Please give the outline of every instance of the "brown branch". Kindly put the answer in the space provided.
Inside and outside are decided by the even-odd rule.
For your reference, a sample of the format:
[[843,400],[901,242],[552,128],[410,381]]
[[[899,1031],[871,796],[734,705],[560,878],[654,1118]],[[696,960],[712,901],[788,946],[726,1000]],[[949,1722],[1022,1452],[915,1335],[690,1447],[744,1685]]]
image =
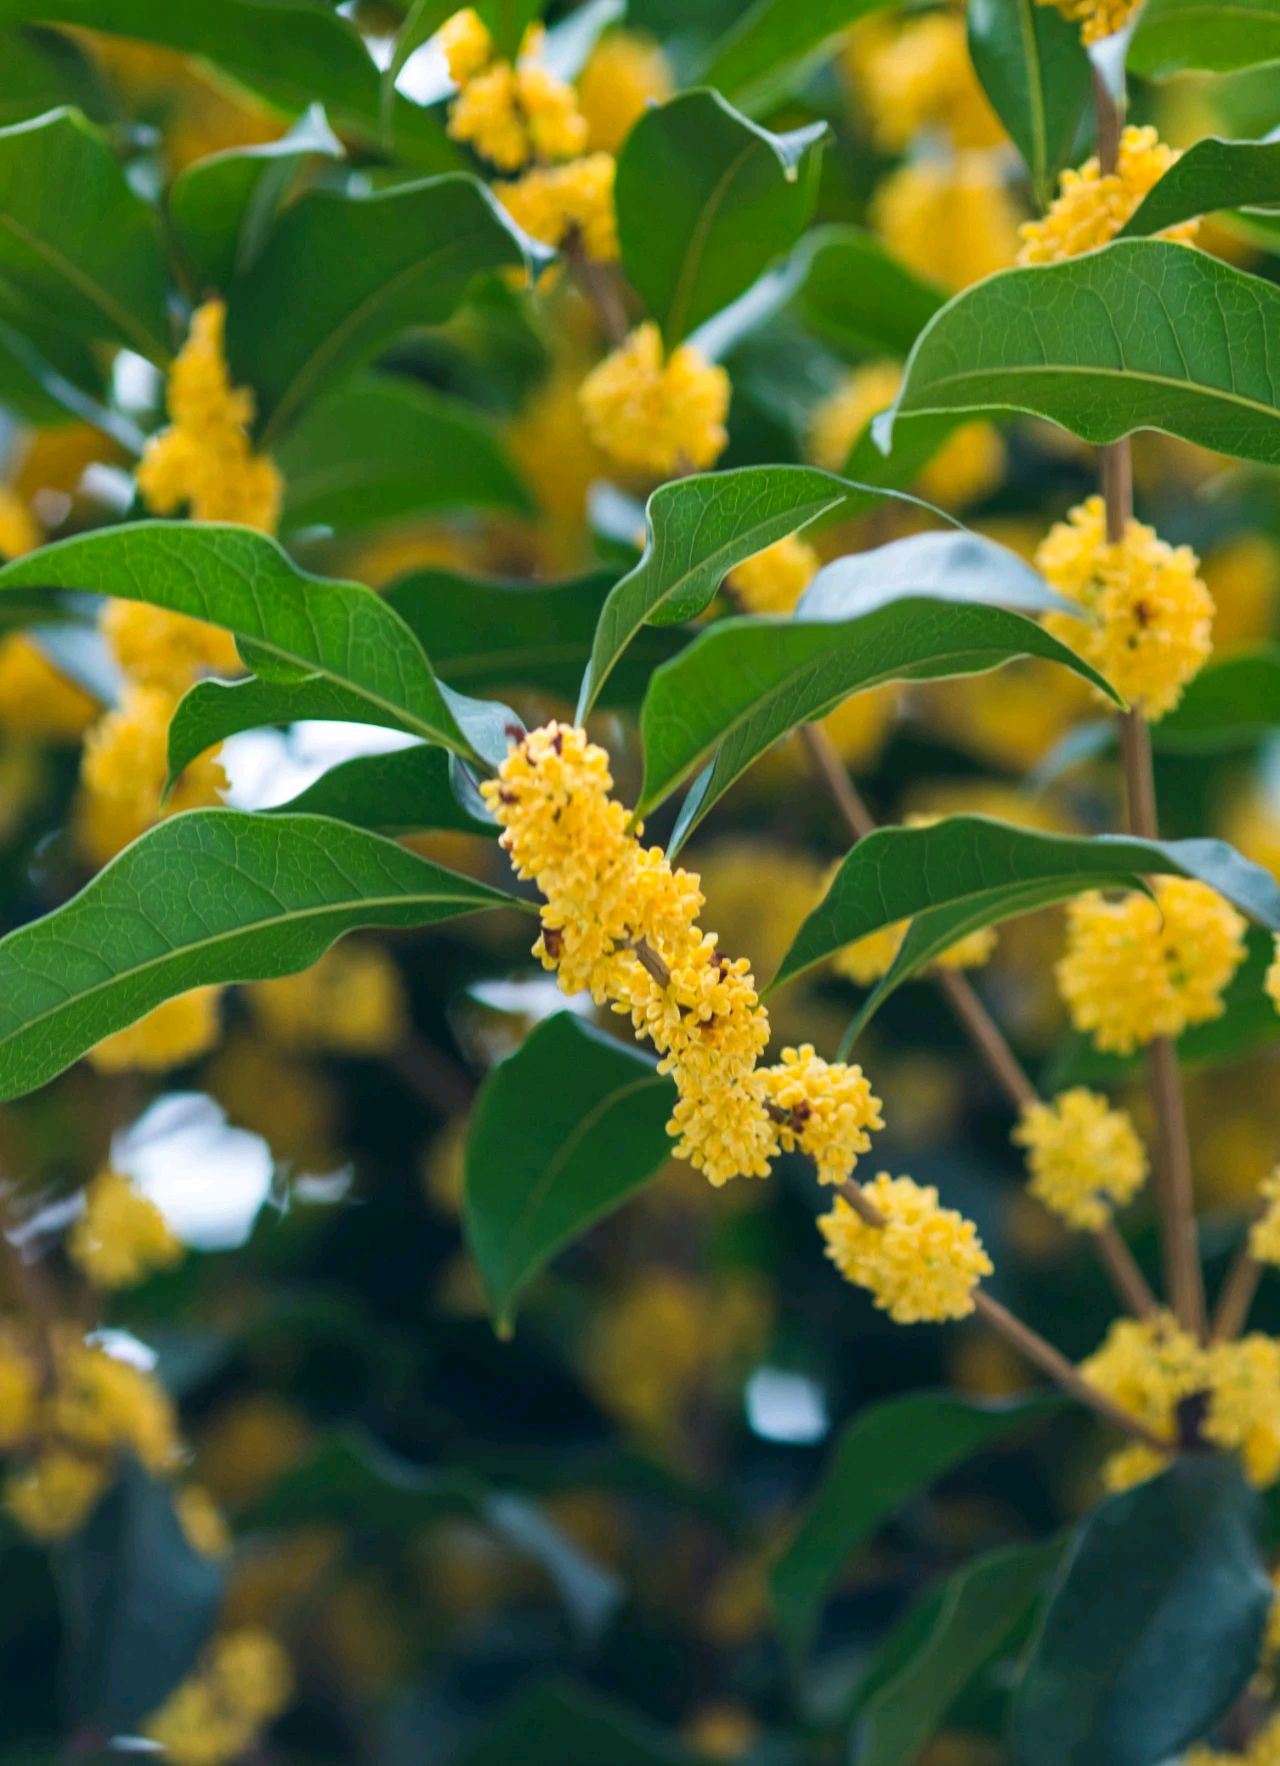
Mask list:
[[855,842],[875,830],[877,824],[854,784],[832,741],[820,725],[809,723],[800,727],[800,738],[807,751],[812,767],[830,794]]
[[564,254],[574,283],[594,312],[601,329],[610,346],[615,348],[625,341],[630,328],[621,281],[614,267],[594,260],[588,255],[579,238],[574,234],[566,243]]
[[1242,1334],[1262,1273],[1261,1265],[1253,1255],[1247,1234],[1225,1277],[1213,1317],[1210,1335],[1211,1342],[1229,1341]]

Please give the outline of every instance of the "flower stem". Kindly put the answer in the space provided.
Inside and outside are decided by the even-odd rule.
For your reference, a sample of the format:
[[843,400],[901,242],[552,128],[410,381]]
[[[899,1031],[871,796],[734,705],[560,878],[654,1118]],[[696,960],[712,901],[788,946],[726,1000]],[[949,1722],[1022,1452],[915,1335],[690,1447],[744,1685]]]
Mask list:
[[1214,1342],[1228,1341],[1242,1334],[1260,1280],[1261,1266],[1253,1255],[1247,1235],[1224,1280],[1212,1321],[1210,1340]]

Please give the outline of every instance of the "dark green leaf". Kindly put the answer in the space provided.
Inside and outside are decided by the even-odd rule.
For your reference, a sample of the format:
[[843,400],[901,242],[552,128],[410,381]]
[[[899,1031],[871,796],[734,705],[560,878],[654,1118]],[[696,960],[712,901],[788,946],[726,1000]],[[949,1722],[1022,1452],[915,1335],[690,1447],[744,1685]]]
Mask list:
[[[641,713],[646,766],[638,813],[647,814],[708,762],[715,760],[694,812],[680,820],[681,839],[770,744],[799,724],[820,719],[855,692],[893,680],[926,679],[987,671],[1019,655],[1047,656],[1111,693],[1099,675],[1028,617],[983,601],[1016,599],[1042,607],[1049,593],[1032,572],[1005,549],[971,535],[925,535],[840,562],[820,572],[792,618],[733,618],[718,622],[655,673]],[[913,592],[912,558],[918,564],[920,588]]]
[[881,828],[860,841],[844,859],[823,900],[806,919],[781,964],[775,985],[798,975],[851,942],[908,918],[913,924],[896,963],[875,992],[875,1004],[964,934],[1096,887],[1142,888],[1145,875],[1173,875],[1205,881],[1255,920],[1280,932],[1280,889],[1269,873],[1220,840],[1145,841],[1118,835],[1084,836],[1045,834],[979,816],[960,815],[923,827]]
[[821,230],[809,241],[803,279],[794,303],[807,328],[835,348],[854,357],[879,352],[905,357],[920,331],[945,302],[945,294],[926,283],[893,257],[873,235],[853,226],[833,226]]
[[1081,43],[1078,24],[1056,8],[1033,0],[974,0],[968,10],[968,41],[974,68],[990,102],[1026,162],[1034,190],[1042,205],[1050,200],[1058,171],[1071,161],[1082,118],[1091,100],[1092,80],[1088,56]]
[[1280,60],[1280,0],[1219,0],[1150,0],[1139,19],[1138,27],[1127,54],[1129,68],[1148,77],[1163,78],[1188,70],[1227,72]]
[[1223,453],[1280,464],[1280,368],[1272,342],[1280,330],[1280,288],[1184,246],[1152,240],[1127,240],[1063,263],[1001,272],[957,295],[924,330],[912,351],[896,405],[877,422],[877,439],[887,439],[897,414],[1007,408],[1045,417],[1095,444],[1109,443],[1137,429],[1158,429]]
[[1268,647],[1230,655],[1209,663],[1189,685],[1176,708],[1151,729],[1153,742],[1162,751],[1208,752],[1247,745],[1280,728],[1280,648]]
[[[425,645],[430,644],[434,665],[442,677],[460,690],[482,694],[524,687],[554,694],[572,702],[590,658],[601,610],[614,579],[599,573],[569,581],[543,584],[471,577],[444,570],[424,570],[400,579],[386,598]],[[684,641],[684,634],[651,627],[641,632],[605,683],[600,702],[605,706],[634,705],[641,698],[653,669],[676,653]]]
[[63,109],[0,131],[0,273],[13,291],[43,318],[92,339],[121,344],[162,363],[168,355],[167,279],[157,213],[132,190],[103,135],[78,112]]
[[695,1766],[692,1757],[641,1719],[605,1701],[587,1689],[550,1680],[520,1693],[484,1735],[458,1759],[458,1766],[509,1766],[518,1759],[520,1766],[596,1766]]
[[97,70],[82,48],[64,35],[34,26],[6,26],[0,34],[0,125],[6,126],[36,117],[65,104],[76,108],[99,122],[107,122],[110,104]]
[[618,159],[615,193],[622,262],[628,277],[672,347],[729,304],[795,243],[808,219],[816,188],[816,146],[826,133],[826,124],[810,125],[786,135],[772,135],[733,110],[717,92],[693,90],[647,111],[632,129]]
[[337,764],[288,802],[268,813],[304,813],[327,816],[375,831],[395,835],[424,831],[451,831],[496,836],[497,824],[481,817],[482,804],[473,788],[474,808],[467,808],[463,790],[454,785],[459,763],[442,748],[420,745],[380,754],[362,755]]
[[1138,237],[1159,233],[1184,221],[1224,208],[1273,207],[1280,204],[1280,139],[1263,141],[1233,141],[1212,137],[1199,140],[1178,159],[1150,191],[1122,231],[1121,237]]
[[54,425],[66,422],[69,416],[77,415],[132,450],[140,451],[143,437],[120,413],[106,409],[106,388],[102,369],[90,341],[41,320],[0,288],[0,404],[34,425]]
[[[120,526],[58,542],[0,569],[0,591],[36,587],[71,588],[141,600],[225,627],[252,646],[252,667],[265,678],[262,689],[306,682],[333,702],[332,711],[297,714],[349,719],[398,728],[474,758],[490,708],[459,701],[437,682],[414,635],[374,592],[360,585],[317,578],[298,569],[275,541],[241,527],[157,521]],[[176,764],[179,771],[199,748],[184,752]],[[466,716],[470,738],[458,720]],[[258,722],[292,721],[271,716]]]
[[1063,1554],[1060,1541],[1006,1548],[981,1556],[950,1576],[941,1589],[924,1596],[925,1624],[917,1620],[915,1608],[900,1624],[912,1641],[910,1654],[861,1707],[855,1766],[912,1766],[940,1727],[956,1697],[997,1650],[1005,1644],[1043,1590],[1046,1579]]
[[823,1601],[842,1574],[852,1553],[886,1520],[929,1485],[973,1455],[997,1443],[1032,1420],[1052,1414],[1063,1402],[1056,1398],[1040,1398],[1007,1405],[983,1406],[946,1393],[919,1391],[870,1407],[847,1426],[834,1450],[818,1492],[770,1577],[781,1636],[796,1657],[809,1646]]
[[656,1172],[671,1152],[666,1126],[673,1102],[672,1085],[644,1055],[566,1012],[542,1022],[512,1056],[495,1068],[482,1087],[472,1119],[466,1159],[465,1221],[468,1240],[500,1329],[510,1332],[519,1293],[558,1250],[624,1201]]
[[191,1547],[175,1511],[172,1489],[148,1476],[130,1459],[84,1529],[59,1550],[57,1565],[69,1646],[69,1690],[76,1726],[108,1736],[135,1730],[144,1717],[154,1712],[187,1674],[213,1631],[224,1580],[220,1566]]
[[315,189],[303,195],[282,214],[255,262],[228,293],[227,348],[234,378],[255,388],[266,440],[286,430],[321,391],[366,362],[410,328],[437,324],[448,318],[483,272],[526,265],[524,236],[518,234],[486,187],[468,175],[448,175],[362,195]]
[[445,870],[379,836],[314,815],[264,816],[218,809],[190,811],[154,827],[102,871],[70,903],[0,939],[0,1097],[14,1097],[44,1084],[103,1039],[169,998],[197,986],[275,977],[309,967],[342,934],[362,926],[417,927],[513,903],[504,893]]
[[645,510],[646,540],[642,558],[616,585],[603,605],[577,710],[580,721],[595,704],[623,652],[646,624],[663,625],[693,619],[710,604],[725,575],[739,562],[824,515],[859,513],[893,492],[875,491],[813,468],[789,465],[751,467],[690,477],[664,485],[650,496]]
[[1083,1521],[1042,1620],[1025,1669],[1014,1710],[1014,1753],[1021,1766],[1154,1766],[1178,1756],[1186,1745],[1205,1736],[1253,1674],[1273,1594],[1256,1539],[1255,1501],[1232,1458],[1191,1454],[1155,1480],[1104,1501]]
[[530,500],[491,422],[463,401],[445,397],[409,379],[381,374],[359,376],[317,400],[291,429],[277,454],[286,485],[284,524],[289,529],[322,524],[344,532],[387,521],[482,509],[530,513]]
[[745,109],[754,111],[767,108],[795,89],[810,70],[825,59],[832,46],[860,16],[877,9],[883,0],[755,0],[737,14],[734,25],[718,45],[700,77]]
[[197,161],[179,173],[169,190],[167,214],[196,288],[227,288],[237,271],[247,268],[259,251],[269,227],[301,169],[314,157],[342,158],[343,148],[329,127],[322,108],[314,104],[285,136],[277,141],[230,149]]

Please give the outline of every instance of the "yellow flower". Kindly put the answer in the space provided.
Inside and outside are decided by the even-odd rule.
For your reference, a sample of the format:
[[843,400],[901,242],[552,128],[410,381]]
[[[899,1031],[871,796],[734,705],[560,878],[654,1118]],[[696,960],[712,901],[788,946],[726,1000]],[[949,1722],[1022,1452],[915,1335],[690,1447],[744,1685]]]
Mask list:
[[[585,152],[588,126],[578,109],[574,90],[538,61],[524,57],[514,65],[506,61],[489,62],[468,75],[450,109],[447,128],[450,137],[473,147],[475,151],[502,171],[516,171],[532,159],[570,160]],[[463,63],[470,63],[475,51],[461,51]],[[535,47],[540,38],[526,38],[526,48]]]
[[160,607],[116,598],[108,601],[101,618],[101,629],[123,671],[134,680],[161,686],[178,695],[204,674],[232,675],[241,672],[241,663],[232,633]]
[[846,1280],[868,1289],[877,1306],[901,1324],[962,1318],[972,1312],[974,1287],[994,1269],[972,1224],[955,1211],[939,1206],[937,1188],[881,1173],[863,1189],[863,1196],[885,1217],[883,1227],[867,1223],[843,1197],[836,1197],[832,1211],[817,1222],[827,1245],[826,1253]]
[[1051,1103],[1037,1102],[1024,1107],[1012,1140],[1027,1150],[1031,1193],[1069,1224],[1083,1230],[1096,1230],[1107,1224],[1115,1207],[1131,1200],[1146,1179],[1146,1154],[1127,1113],[1111,1107],[1106,1098],[1081,1086],[1059,1094]]
[[10,1331],[0,1331],[0,1451],[11,1451],[33,1432],[37,1418],[40,1381],[33,1359]]
[[81,1527],[109,1481],[107,1470],[100,1462],[54,1446],[27,1465],[11,1474],[4,1487],[4,1504],[13,1519],[31,1537],[44,1542],[64,1538]]
[[574,91],[546,67],[535,61],[517,66],[516,81],[518,102],[524,115],[533,156],[548,160],[568,160],[584,153],[587,143],[587,124],[579,112]]
[[590,439],[622,467],[658,476],[710,467],[727,444],[725,425],[730,393],[729,378],[722,367],[708,363],[693,346],[684,343],[665,359],[658,326],[646,321],[589,373],[579,391],[582,413]]
[[673,91],[672,75],[659,46],[628,31],[617,30],[603,35],[594,48],[578,80],[578,105],[587,125],[589,149],[616,153],[638,119],[651,104],[665,101]]
[[599,261],[616,261],[619,251],[613,197],[615,162],[611,155],[597,152],[559,166],[530,168],[518,181],[494,184],[494,193],[520,228],[549,246],[560,247],[571,235],[579,238],[588,256]]
[[1280,544],[1264,533],[1243,533],[1228,539],[1203,560],[1201,572],[1215,604],[1214,642],[1219,655],[1268,639],[1273,628],[1280,595]]
[[87,1059],[100,1073],[132,1071],[160,1072],[192,1062],[217,1044],[221,1023],[219,1007],[222,988],[206,987],[188,991],[162,1003],[133,1024],[103,1040],[90,1051]]
[[1107,541],[1103,500],[1095,495],[1071,511],[1067,519],[1052,528],[1036,554],[1036,566],[1053,588],[1086,608],[1092,624],[1058,612],[1045,615],[1044,627],[1094,665],[1150,721],[1156,721],[1176,706],[1185,687],[1211,654],[1212,598],[1198,574],[1198,558],[1188,546],[1170,547],[1150,527],[1131,519],[1121,541]]
[[186,808],[216,804],[227,781],[214,749],[191,762],[165,803],[161,801],[168,770],[167,741],[169,724],[176,702],[173,693],[153,685],[129,684],[117,709],[103,716],[86,737],[81,765],[81,794],[77,809],[77,833],[87,857],[102,865],[157,820]]
[[949,510],[962,509],[987,497],[999,484],[1004,475],[1006,456],[1004,441],[995,426],[986,422],[972,422],[961,425],[951,432],[931,459],[920,471],[914,487],[924,499]]
[[[1177,1406],[1204,1388],[1203,1348],[1165,1312],[1146,1319],[1121,1318],[1113,1321],[1100,1347],[1079,1366],[1086,1380],[1158,1435],[1173,1441],[1177,1434]],[[1142,1447],[1115,1457],[1115,1463],[1104,1469],[1104,1480],[1111,1489],[1126,1488],[1160,1470],[1168,1461],[1154,1450]]]
[[935,12],[906,20],[895,30],[854,30],[848,58],[877,146],[891,153],[901,152],[923,129],[946,129],[957,148],[997,147],[1005,138],[1003,128],[990,106],[969,57],[963,13]]
[[809,856],[792,850],[773,839],[729,836],[697,849],[701,886],[706,902],[706,913],[713,921],[726,949],[752,944],[755,963],[763,974],[773,975],[803,922],[824,893],[825,867]]
[[219,1766],[239,1758],[254,1745],[263,1727],[287,1707],[293,1692],[292,1672],[286,1653],[268,1633],[249,1630],[225,1633],[208,1647],[199,1667],[144,1724],[144,1733],[178,1766]]
[[149,441],[136,474],[139,492],[157,514],[170,515],[186,504],[195,520],[233,522],[273,533],[278,523],[283,483],[272,460],[254,452],[247,432],[254,415],[254,397],[249,389],[231,387],[223,347],[225,308],[220,300],[209,300],[194,311],[186,342],[169,370],[166,401],[171,425]]
[[1275,946],[1275,955],[1265,977],[1265,985],[1267,993],[1278,1011],[1280,1011],[1280,937],[1278,937]]
[[1256,1332],[1235,1341],[1212,1344],[1205,1353],[1210,1401],[1201,1432],[1216,1445],[1239,1454],[1246,1478],[1257,1488],[1268,1488],[1280,1475],[1280,1341]]
[[401,1042],[408,1028],[408,1009],[400,973],[389,953],[378,945],[355,943],[336,944],[314,966],[293,975],[254,984],[247,990],[251,1006],[262,1027],[277,1044],[292,1050],[326,1050],[364,1056],[387,1055]]
[[[675,1151],[719,1185],[736,1176],[766,1176],[779,1147],[779,1127],[768,1105],[778,1074],[757,1068],[770,1029],[746,958],[730,959],[696,923],[703,900],[696,875],[673,869],[659,847],[645,849],[629,830],[627,812],[613,797],[607,754],[574,727],[551,723],[513,746],[483,795],[503,828],[502,842],[518,875],[535,881],[546,902],[535,952],[568,994],[587,989],[598,1003],[630,1016],[635,1034],[652,1042],[676,1084],[677,1101],[668,1130],[678,1139]],[[849,1126],[851,1117],[840,1109],[862,1080],[856,1069],[818,1064],[836,1108],[821,1120]],[[860,1128],[840,1152],[825,1140],[819,1150],[826,1163],[857,1158]],[[805,1075],[810,1093],[819,1088],[817,1064]]]
[[980,153],[962,153],[949,162],[918,161],[902,165],[880,184],[871,203],[870,223],[891,252],[919,274],[954,292],[1014,263],[1018,246],[1018,215],[1002,180],[997,157]]
[[216,1559],[224,1557],[230,1552],[232,1541],[231,1531],[225,1518],[208,1492],[200,1485],[187,1485],[176,1494],[175,1507],[182,1530],[192,1548],[207,1558]]
[[743,610],[755,614],[788,613],[793,610],[819,567],[819,556],[808,543],[793,535],[783,538],[734,567],[727,575],[727,586]]
[[998,671],[974,677],[957,677],[930,689],[925,703],[930,724],[965,751],[990,764],[1022,774],[1041,760],[1091,703],[1091,689],[1073,673],[1037,659],[1017,661]]
[[1090,1033],[1097,1049],[1125,1054],[1159,1037],[1178,1037],[1188,1027],[1221,1016],[1223,993],[1244,957],[1246,921],[1210,887],[1198,881],[1164,878],[1155,880],[1155,899],[1135,892],[1110,901],[1091,891],[1068,904],[1067,946],[1055,969],[1059,992],[1078,1031]]
[[[1160,142],[1154,127],[1129,127],[1122,132],[1116,171],[1103,175],[1096,155],[1077,169],[1067,168],[1061,175],[1059,193],[1042,218],[1024,223],[1020,229],[1019,264],[1043,264],[1065,260],[1105,245],[1122,230],[1153,186],[1179,157],[1179,152]],[[1165,231],[1157,237],[1181,243],[1193,241],[1199,221],[1193,220]]]
[[1098,42],[1118,32],[1141,4],[1141,0],[1038,0],[1038,4],[1054,4],[1067,19],[1080,24],[1082,40],[1087,44]]
[[[808,452],[813,463],[833,472],[843,472],[853,448],[874,416],[892,404],[901,383],[902,369],[896,361],[880,360],[859,366],[813,409],[809,419]],[[951,508],[963,507],[988,495],[1004,475],[1005,449],[998,431],[988,422],[963,424],[949,435],[916,479],[915,488],[926,500]]]
[[105,1167],[86,1188],[84,1211],[73,1225],[67,1241],[68,1254],[95,1286],[104,1289],[132,1286],[155,1270],[171,1267],[182,1259],[183,1248],[154,1202],[139,1193],[125,1176]]
[[797,1048],[784,1048],[780,1067],[766,1070],[767,1093],[784,1151],[802,1151],[814,1161],[820,1183],[840,1183],[851,1175],[859,1155],[870,1149],[870,1131],[884,1128],[879,1104],[859,1066],[831,1065],[817,1056],[812,1045],[806,1043]]
[[108,1454],[122,1448],[130,1449],[147,1470],[159,1475],[173,1470],[179,1459],[176,1416],[170,1398],[150,1373],[115,1355],[99,1343],[71,1337],[57,1345],[55,1388],[46,1405],[46,1426],[59,1440],[90,1453]]
[[101,710],[94,698],[59,672],[38,643],[24,633],[14,633],[0,639],[0,726],[13,736],[25,736],[56,743],[77,743]]
[[440,28],[436,41],[446,60],[450,76],[458,86],[463,86],[490,61],[492,54],[492,40],[489,30],[474,8],[469,7],[452,14]]
[[[843,947],[832,958],[832,970],[860,986],[869,986],[887,974],[897,956],[909,926],[909,921],[900,921],[870,934]],[[997,944],[998,934],[994,928],[981,928],[957,941],[934,960],[939,967],[955,970],[983,966],[990,958]]]
[[1280,1165],[1277,1165],[1262,1181],[1259,1191],[1264,1203],[1264,1210],[1251,1227],[1249,1238],[1249,1248],[1254,1258],[1261,1263],[1280,1265]]
[[39,548],[43,538],[41,527],[24,498],[12,486],[0,485],[0,557],[7,561]]

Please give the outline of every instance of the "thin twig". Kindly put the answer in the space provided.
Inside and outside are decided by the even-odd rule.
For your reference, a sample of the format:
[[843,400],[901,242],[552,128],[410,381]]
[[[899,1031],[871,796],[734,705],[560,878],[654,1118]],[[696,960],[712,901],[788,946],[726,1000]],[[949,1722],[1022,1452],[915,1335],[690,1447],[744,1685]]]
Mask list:
[[0,1255],[9,1274],[15,1298],[25,1312],[32,1331],[43,1384],[46,1390],[52,1389],[56,1377],[55,1340],[59,1311],[56,1295],[43,1270],[37,1263],[28,1260],[19,1244],[13,1238],[13,1227],[7,1203],[0,1210]]
[[433,1110],[446,1117],[465,1115],[474,1100],[476,1087],[469,1075],[441,1050],[418,1036],[412,1034],[391,1055],[390,1064],[393,1070],[414,1093]]
[[1242,1334],[1261,1276],[1261,1266],[1252,1253],[1247,1235],[1235,1257],[1224,1280],[1213,1317],[1210,1335],[1211,1342],[1229,1341]]
[[799,733],[814,770],[822,781],[840,812],[855,842],[875,830],[877,823],[855,787],[846,767],[826,732],[818,725],[809,723],[801,726]]
[[602,331],[612,348],[624,342],[630,329],[621,283],[613,266],[599,262],[588,255],[580,240],[572,235],[565,247],[565,255],[574,283],[595,313]]

